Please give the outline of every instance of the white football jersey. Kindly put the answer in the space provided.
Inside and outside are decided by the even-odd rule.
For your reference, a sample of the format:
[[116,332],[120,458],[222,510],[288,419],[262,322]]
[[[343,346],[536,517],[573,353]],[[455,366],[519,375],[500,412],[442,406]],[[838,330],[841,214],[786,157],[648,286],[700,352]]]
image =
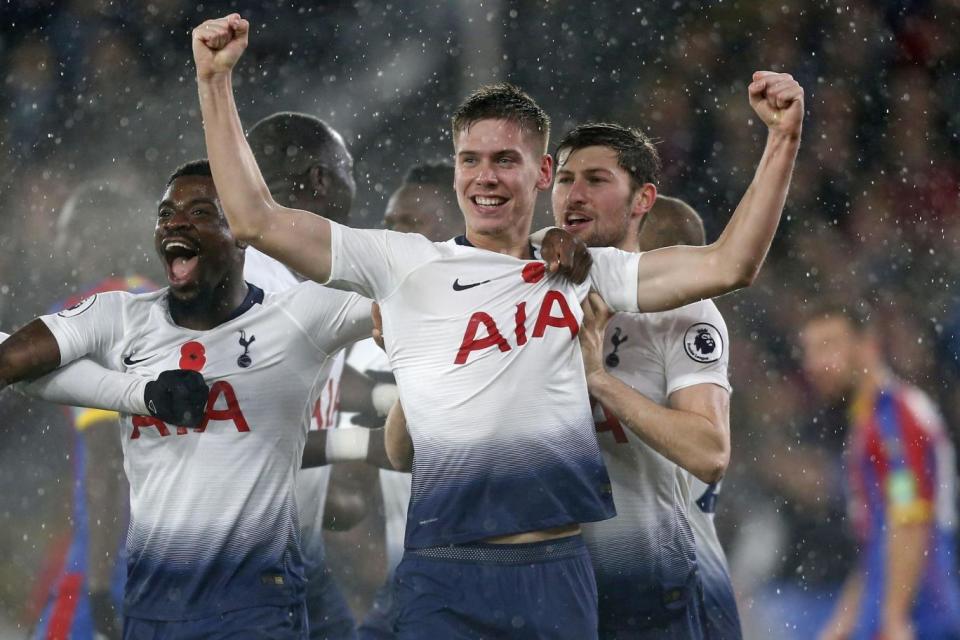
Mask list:
[[[600,404],[593,407],[598,440],[611,478],[618,515],[613,519],[584,526],[584,534],[594,563],[600,601],[601,628],[641,625],[670,616],[674,609],[683,607],[697,569],[695,543],[689,522],[690,498],[689,474],[648,446]],[[640,314],[616,314],[608,324],[603,342],[606,369],[656,403],[666,405],[671,393],[696,384],[711,383],[729,390],[727,371],[729,345],[725,323],[712,301],[701,301],[675,310]]]
[[[324,511],[331,469],[327,466],[300,470],[296,482],[302,550],[308,560],[318,563],[323,562],[325,555],[323,532]],[[249,245],[245,251],[244,278],[267,292],[283,292],[299,284],[300,280],[283,264]],[[310,430],[331,428],[337,425],[339,402],[339,389],[344,363],[344,350],[339,350],[331,360],[326,380],[319,381],[320,393],[311,421]]]
[[92,297],[73,309],[42,318],[59,343],[63,364],[87,355],[109,368],[155,379],[161,371],[182,368],[200,371],[211,388],[204,419],[196,430],[170,425],[151,417],[123,415],[124,466],[130,485],[131,519],[127,541],[128,571],[124,609],[126,615],[161,620],[179,620],[210,616],[239,607],[294,604],[302,599],[305,585],[294,486],[311,415],[333,355],[345,345],[370,334],[369,300],[304,282],[283,293],[266,293],[252,285],[248,297],[228,321],[213,329],[199,332],[175,325],[169,315],[166,289],[149,294],[103,293]]
[[594,433],[577,335],[582,315],[581,302],[594,287],[615,310],[637,311],[638,255],[611,249],[592,249],[594,264],[588,281],[578,286],[559,275],[545,273],[545,264],[471,247],[464,237],[438,244],[419,235],[373,230],[355,230],[332,223],[332,283],[376,299],[381,305],[388,358],[395,373],[415,450],[411,498],[406,531],[407,549],[473,541],[490,537],[608,518],[614,513],[607,476]]

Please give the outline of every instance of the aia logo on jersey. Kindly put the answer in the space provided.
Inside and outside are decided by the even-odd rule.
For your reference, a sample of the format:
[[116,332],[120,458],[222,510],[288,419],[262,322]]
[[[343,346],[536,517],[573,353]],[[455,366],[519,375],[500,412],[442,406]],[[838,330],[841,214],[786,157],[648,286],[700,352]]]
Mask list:
[[[461,344],[454,361],[458,365],[466,363],[471,353],[475,351],[484,351],[495,346],[502,352],[508,352],[513,348],[490,315],[484,312],[474,312],[469,319]],[[556,290],[548,290],[540,304],[531,338],[542,338],[548,327],[565,328],[569,330],[571,339],[576,338],[579,330],[579,325],[564,295]],[[525,324],[527,316],[526,301],[516,305],[514,320],[514,340],[517,347],[525,345],[528,340]],[[532,276],[539,279],[541,274]]]
[[[204,433],[211,422],[231,422],[236,431],[242,433],[249,432],[250,428],[241,409],[235,391],[227,381],[216,381],[210,388],[203,419],[199,426],[193,429],[193,433]],[[160,436],[170,436],[170,426],[157,418],[149,416],[132,416],[133,429],[130,440],[141,438],[141,429],[148,427],[156,428]],[[190,431],[187,427],[176,426],[176,435],[185,435]]]
[[697,323],[688,328],[684,337],[684,345],[685,351],[690,358],[701,363],[710,363],[718,361],[723,354],[724,345],[720,333],[714,326],[707,323]]

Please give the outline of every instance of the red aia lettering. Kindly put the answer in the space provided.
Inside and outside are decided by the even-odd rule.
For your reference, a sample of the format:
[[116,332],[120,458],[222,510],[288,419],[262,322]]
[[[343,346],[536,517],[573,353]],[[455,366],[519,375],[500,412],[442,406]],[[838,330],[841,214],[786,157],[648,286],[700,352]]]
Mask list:
[[[502,352],[511,351],[511,346],[502,335],[491,316],[483,312],[475,312],[470,318],[460,347],[454,362],[456,364],[464,364],[472,351],[482,351],[496,345]],[[572,339],[578,335],[579,325],[563,294],[554,290],[548,290],[540,305],[532,336],[534,338],[542,338],[548,326],[569,329]],[[525,302],[516,305],[514,334],[518,346],[522,346],[528,342],[525,325],[527,316]],[[481,324],[486,328],[486,336],[478,339],[477,332]],[[555,305],[559,315],[553,315]]]
[[[612,432],[615,442],[620,443],[627,443],[628,439],[617,416],[610,411],[602,404],[600,405],[604,418],[603,422],[597,422],[595,426],[595,433]],[[591,397],[591,407],[595,406],[596,401]]]
[[515,321],[515,334],[518,346],[524,345],[527,341],[525,326],[526,318],[525,302],[521,302],[516,306]]
[[[233,422],[238,432],[250,432],[249,427],[241,410],[234,391],[226,381],[217,381],[211,386],[206,407],[204,418],[196,431],[200,433],[204,432],[210,420],[221,421],[229,420]],[[222,395],[227,405],[227,409],[218,409],[214,406]]]
[[[203,433],[210,421],[232,421],[238,432],[249,432],[250,428],[241,410],[235,393],[230,384],[225,381],[218,381],[211,386],[203,420],[199,426],[192,430],[197,433]],[[140,438],[140,429],[146,427],[155,427],[160,436],[166,436],[170,435],[169,427],[162,421],[154,417],[146,416],[132,416],[133,429],[130,440]],[[190,429],[181,426],[176,426],[176,435],[186,435]],[[222,396],[227,407],[223,409],[216,408],[216,404]]]
[[160,436],[166,436],[170,434],[166,424],[162,421],[153,417],[136,415],[132,417],[133,430],[131,436],[131,440],[140,438],[140,428],[145,427],[155,427]]
[[[576,338],[579,330],[579,326],[569,307],[565,297],[559,291],[548,290],[541,305],[533,333],[534,338],[543,337],[545,330],[547,326],[560,327],[567,327],[571,334],[571,339]],[[558,304],[560,315],[556,316],[551,315],[554,303]]]
[[[500,333],[496,324],[490,316],[483,312],[476,312],[471,316],[454,364],[464,364],[472,351],[481,351],[496,345],[503,353],[510,350],[510,346]],[[481,322],[484,326],[488,335],[482,338],[477,339],[477,331]]]

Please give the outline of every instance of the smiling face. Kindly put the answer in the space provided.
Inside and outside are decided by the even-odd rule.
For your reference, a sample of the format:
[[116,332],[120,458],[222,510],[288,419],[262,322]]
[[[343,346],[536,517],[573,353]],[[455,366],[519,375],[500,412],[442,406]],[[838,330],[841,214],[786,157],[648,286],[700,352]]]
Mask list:
[[481,236],[513,242],[528,235],[538,193],[548,188],[552,177],[552,160],[549,155],[541,153],[533,137],[525,134],[519,125],[511,121],[496,119],[486,119],[475,122],[455,134],[455,186],[459,205],[464,214],[468,236]]
[[635,190],[630,176],[619,164],[618,154],[613,148],[602,146],[590,146],[572,151],[562,149],[558,155],[557,175],[552,192],[552,207],[556,225],[581,238],[588,246],[599,247],[611,246],[634,251],[641,218],[655,200],[655,189],[649,184]]
[[234,238],[223,215],[212,177],[199,175],[189,175],[176,178],[167,188],[159,205],[155,233],[155,249],[165,265],[167,278],[172,296],[181,301],[192,301],[213,293],[216,287],[230,277],[237,278],[242,282],[243,249]]

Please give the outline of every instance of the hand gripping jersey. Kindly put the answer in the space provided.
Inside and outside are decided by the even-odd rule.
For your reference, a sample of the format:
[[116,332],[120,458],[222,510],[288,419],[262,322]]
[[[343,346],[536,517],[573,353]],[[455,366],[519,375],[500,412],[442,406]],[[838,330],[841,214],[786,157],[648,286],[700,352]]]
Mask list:
[[857,627],[851,637],[866,640],[877,637],[882,619],[882,604],[888,580],[886,576],[887,528],[895,524],[926,523],[930,528],[926,561],[917,589],[911,618],[917,638],[960,638],[960,588],[955,557],[955,532],[957,524],[955,452],[940,416],[930,399],[920,390],[891,378],[877,388],[872,388],[858,397],[851,410],[851,429],[846,453],[849,478],[850,515],[861,543],[863,586]]
[[[593,559],[598,586],[601,629],[643,628],[677,615],[696,591],[697,551],[688,516],[690,492],[688,473],[641,441],[611,413],[598,404],[594,407],[597,435],[612,482],[618,513],[615,519],[584,526],[584,536]],[[656,403],[666,405],[671,392],[697,384],[712,383],[727,389],[728,337],[724,321],[712,301],[702,301],[675,310],[645,314],[616,314],[607,325],[604,341],[605,365],[608,371]]]
[[333,354],[348,343],[370,334],[369,301],[304,282],[282,294],[265,293],[251,284],[248,297],[226,322],[206,332],[177,327],[170,318],[166,290],[144,295],[113,293],[96,295],[68,311],[42,318],[58,341],[63,364],[88,354],[106,367],[152,378],[164,370],[182,368],[201,371],[211,388],[205,418],[197,429],[187,429],[142,416],[124,416],[124,464],[131,491],[131,520],[127,541],[128,569],[124,613],[129,616],[157,620],[187,620],[258,605],[291,605],[303,599],[304,582],[294,487],[310,417]]
[[637,256],[613,249],[592,250],[595,263],[588,281],[576,286],[560,276],[546,274],[543,262],[523,260],[469,246],[465,238],[435,244],[416,234],[351,229],[332,223],[332,283],[377,299],[381,306],[388,356],[396,377],[415,450],[411,499],[406,532],[406,547],[415,548],[474,541],[496,536],[607,518],[614,513],[609,484],[594,435],[577,336],[582,313],[579,303],[593,285],[614,308],[636,311]]

